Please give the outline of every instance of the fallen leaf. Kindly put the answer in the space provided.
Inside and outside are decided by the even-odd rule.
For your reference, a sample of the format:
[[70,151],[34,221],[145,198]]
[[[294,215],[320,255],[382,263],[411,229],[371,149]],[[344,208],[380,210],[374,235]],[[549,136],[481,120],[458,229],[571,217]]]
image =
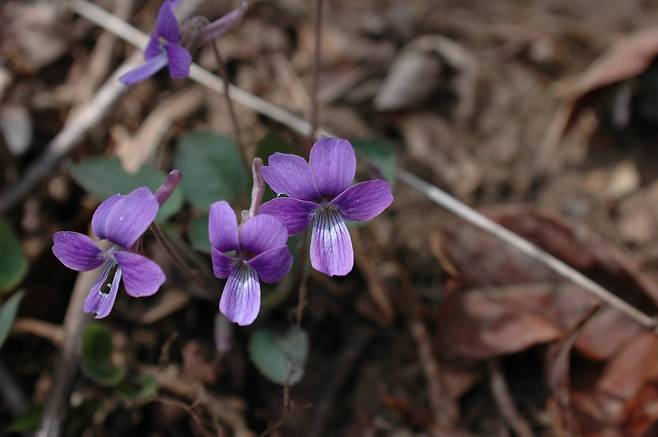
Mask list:
[[476,59],[466,48],[454,41],[439,35],[427,35],[416,39],[405,46],[392,65],[384,83],[375,98],[374,104],[376,109],[382,111],[390,111],[406,109],[417,105],[427,98],[442,85],[447,83],[458,100],[455,116],[458,121],[463,121],[471,115],[474,109],[478,66]]

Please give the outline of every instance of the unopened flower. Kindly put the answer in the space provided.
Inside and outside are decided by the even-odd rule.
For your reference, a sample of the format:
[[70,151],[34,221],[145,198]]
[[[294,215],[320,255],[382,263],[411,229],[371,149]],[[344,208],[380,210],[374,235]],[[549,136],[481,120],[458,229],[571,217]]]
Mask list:
[[241,325],[250,325],[255,319],[260,309],[260,286],[259,279],[266,283],[273,283],[282,279],[290,270],[292,263],[292,257],[286,243],[288,236],[286,229],[276,218],[263,214],[248,219],[238,227],[236,215],[227,202],[222,201],[211,204],[209,219],[209,238],[212,248],[213,271],[216,277],[223,279],[228,278],[220,300],[219,310],[230,320]]
[[276,153],[269,157],[268,166],[262,167],[261,174],[270,187],[277,193],[288,195],[265,202],[260,208],[258,212],[276,217],[284,224],[290,234],[298,234],[312,224],[310,255],[312,267],[330,276],[348,274],[353,268],[353,250],[350,236],[345,221],[363,221],[372,219],[389,206],[393,200],[390,186],[385,180],[371,180],[351,185],[356,171],[356,157],[353,147],[347,140],[334,138],[323,138],[315,143],[310,153],[310,158],[308,164],[302,157],[291,154]]
[[160,8],[156,22],[156,29],[151,35],[144,53],[146,63],[122,75],[119,79],[124,85],[129,86],[151,77],[167,65],[170,76],[175,79],[188,77],[192,60],[191,54],[181,43],[181,33],[177,19],[174,14],[174,10],[181,0],[165,0]]
[[78,271],[90,271],[102,266],[101,274],[91,289],[84,303],[84,312],[94,313],[97,319],[104,318],[110,313],[116,298],[119,284],[122,279],[127,293],[134,297],[142,297],[154,295],[165,280],[165,274],[156,263],[130,250],[156,217],[159,207],[157,200],[148,188],[140,187],[126,195],[115,194],[107,199],[98,206],[92,218],[92,230],[99,239],[108,241],[111,245],[106,249],[100,248],[96,241],[81,233],[68,231],[56,232],[53,237],[53,253],[66,267]]

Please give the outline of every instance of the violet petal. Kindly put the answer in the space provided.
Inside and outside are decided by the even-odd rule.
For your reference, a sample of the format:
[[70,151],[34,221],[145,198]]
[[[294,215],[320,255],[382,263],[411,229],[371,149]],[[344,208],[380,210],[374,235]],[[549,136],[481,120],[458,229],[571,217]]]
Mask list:
[[102,265],[105,259],[101,251],[93,240],[86,235],[77,232],[65,231],[60,231],[53,234],[53,245],[52,250],[55,256],[67,267],[73,270],[80,271],[88,271],[93,270]]
[[248,265],[244,264],[232,272],[227,281],[222,294],[219,307],[221,312],[230,320],[242,326],[251,324],[255,319],[259,311],[260,303],[260,286],[255,269]]
[[[113,264],[108,263],[97,281],[91,289],[84,303],[84,312],[89,313],[95,313],[95,318],[100,319],[106,317],[111,311],[115,302],[122,274],[120,269],[116,270],[113,278],[111,284],[105,283],[109,280],[109,275],[112,270]],[[104,292],[109,287],[108,292]]]
[[156,293],[165,280],[165,275],[159,265],[144,256],[134,253],[126,251],[120,251],[114,254],[123,276],[124,285],[127,293],[134,297],[143,297],[150,296]]
[[239,233],[240,249],[253,255],[259,254],[267,250],[285,245],[288,237],[288,234],[284,225],[272,215],[260,214],[243,223],[239,228]]
[[256,270],[260,279],[266,283],[272,283],[280,281],[291,269],[293,258],[287,246],[280,247],[268,250],[246,262]]
[[295,199],[291,198],[281,197],[269,201],[260,206],[259,213],[271,215],[275,217],[287,228],[288,234],[292,235],[300,233],[307,227],[311,220],[315,211],[320,206],[313,202]]
[[179,79],[188,77],[190,72],[190,66],[192,62],[192,57],[188,50],[178,44],[168,43],[165,46],[165,50],[167,54],[168,62],[168,66],[170,77],[174,79]]
[[222,252],[227,252],[239,249],[238,230],[237,218],[233,210],[226,201],[219,201],[212,204],[210,208],[209,217],[209,239],[211,246]]
[[323,196],[333,197],[339,194],[347,188],[352,182],[354,178],[356,170],[356,158],[354,150],[351,144],[346,139],[332,138],[322,138],[315,143],[311,149],[309,163],[316,181],[319,192]]
[[330,276],[336,275],[341,276],[346,275],[353,269],[353,250],[350,235],[345,223],[338,210],[332,209],[317,210],[314,218],[310,248],[310,257],[313,268]]
[[130,86],[142,81],[152,76],[166,66],[168,61],[166,53],[161,53],[161,54],[148,60],[147,62],[136,68],[131,70],[119,77],[119,80],[126,86]]
[[362,221],[369,220],[377,216],[389,206],[393,202],[393,198],[390,185],[385,180],[370,180],[351,186],[335,198],[331,203],[339,208],[344,219],[354,221]]
[[271,155],[268,160],[268,165],[261,168],[261,174],[269,186],[278,194],[285,194],[291,197],[306,200],[312,200],[320,197],[310,166],[302,157],[296,155],[280,153],[277,152]]
[[117,201],[107,214],[105,228],[106,239],[126,249],[130,248],[146,230],[154,220],[158,212],[159,206],[154,196],[148,188],[141,187],[134,190]]
[[160,8],[156,22],[156,33],[170,42],[179,43],[181,38],[180,31],[177,19],[174,13],[174,8],[175,4],[169,0],[165,0]]
[[149,40],[146,47],[144,51],[144,58],[147,60],[154,58],[163,53],[160,38],[156,30],[150,35]]
[[91,224],[94,234],[100,239],[106,239],[106,233],[105,228],[108,215],[112,208],[123,196],[119,194],[115,194],[109,197],[98,206],[93,215]]
[[234,269],[237,261],[236,259],[230,256],[224,254],[220,252],[220,251],[213,247],[211,254],[212,260],[213,272],[216,277],[220,279],[226,279],[231,273]]

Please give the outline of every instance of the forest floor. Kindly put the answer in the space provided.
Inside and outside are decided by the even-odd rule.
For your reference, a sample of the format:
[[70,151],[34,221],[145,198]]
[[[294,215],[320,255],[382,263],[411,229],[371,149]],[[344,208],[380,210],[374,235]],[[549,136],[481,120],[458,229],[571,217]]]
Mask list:
[[[156,297],[137,301],[122,294],[111,316],[101,322],[112,333],[114,365],[125,367],[132,382],[151,374],[160,389],[142,399],[96,383],[81,373],[74,378],[64,435],[109,436],[255,435],[330,436],[658,436],[658,337],[610,306],[602,305],[581,288],[431,202],[424,194],[396,179],[393,206],[371,223],[352,228],[356,266],[344,279],[310,273],[303,326],[311,343],[302,380],[286,390],[263,377],[250,360],[247,343],[255,329],[286,330],[298,301],[294,282],[270,299],[264,290],[264,309],[253,327],[239,328],[215,323],[222,282],[216,281],[217,300],[198,299],[187,292],[187,282],[150,236],[144,244],[172,278]],[[652,63],[658,47],[658,4],[642,0],[457,1],[453,0],[329,0],[324,6],[318,113],[321,127],[348,139],[386,139],[395,149],[398,166],[440,187],[560,259],[647,314],[656,314],[658,297],[658,68]],[[51,251],[53,231],[85,231],[99,199],[85,192],[70,175],[69,166],[94,156],[118,157],[125,165],[142,149],[152,151],[147,164],[171,170],[177,141],[184,132],[209,128],[231,138],[233,129],[224,97],[188,80],[173,81],[162,74],[125,92],[51,171],[3,214],[18,234],[30,268],[20,287],[25,293],[15,326],[0,355],[0,390],[17,390],[26,403],[0,408],[0,430],[13,424],[31,429],[58,382],[54,372],[62,342],[64,318],[78,275],[59,264]],[[19,183],[74,112],[94,99],[102,84],[136,49],[56,2],[0,2],[0,191],[6,193]],[[308,120],[311,112],[314,47],[313,2],[304,0],[254,1],[240,25],[218,41],[233,84]],[[308,147],[308,137],[236,103],[243,143],[256,154],[265,140]],[[159,1],[106,0],[95,2],[148,33],[158,12]],[[186,242],[188,225],[197,215],[188,204],[168,224]],[[236,6],[227,1],[204,1],[195,12],[215,19]],[[215,72],[213,51],[205,47],[194,56],[197,63]],[[218,331],[231,342],[217,350]],[[363,165],[357,178],[366,179],[373,171]],[[200,251],[196,255],[210,267],[210,257]]]

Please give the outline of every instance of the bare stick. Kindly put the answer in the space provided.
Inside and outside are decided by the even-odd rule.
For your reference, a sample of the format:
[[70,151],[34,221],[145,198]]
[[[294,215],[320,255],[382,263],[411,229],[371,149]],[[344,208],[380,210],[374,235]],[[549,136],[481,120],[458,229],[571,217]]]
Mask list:
[[440,426],[449,426],[454,423],[458,414],[454,406],[446,395],[439,364],[435,358],[430,338],[431,337],[423,321],[416,315],[411,315],[409,323],[409,330],[415,342],[422,367],[425,374],[428,385],[428,389],[429,401],[434,420]]
[[0,360],[0,399],[10,412],[12,416],[17,417],[25,414],[29,407],[29,402],[21,387],[15,377],[11,373],[2,360]]
[[506,381],[502,372],[498,361],[496,359],[488,361],[488,367],[490,378],[490,387],[495,401],[499,408],[501,414],[508,425],[518,437],[535,437],[529,424],[521,415],[518,410],[510,392]]
[[153,222],[149,228],[155,237],[165,250],[173,262],[181,271],[186,276],[195,284],[196,284],[199,290],[197,291],[193,288],[190,289],[197,295],[205,299],[214,299],[214,295],[205,282],[194,269],[192,269],[173,247],[162,231],[157,223]]
[[39,437],[54,437],[59,436],[70,404],[69,398],[78,369],[77,358],[77,348],[81,332],[89,320],[89,316],[83,312],[83,305],[85,298],[99,274],[98,269],[93,271],[79,273],[68,305],[64,323],[64,340],[52,379],[53,383],[50,394],[45,403],[42,421],[39,429],[35,435]]
[[[657,324],[655,319],[638,310],[569,266],[516,234],[499,225],[435,186],[421,179],[404,169],[398,168],[397,173],[399,180],[425,195],[431,201],[457,215],[473,225],[509,244],[521,252],[547,266],[555,272],[582,287],[588,292],[621,312],[645,328],[655,330]],[[313,126],[308,122],[287,111],[231,84],[229,88],[235,101],[255,111],[281,123],[303,135],[309,135]],[[104,28],[116,33],[121,37],[140,47],[140,39],[145,41],[146,35],[139,33],[143,37],[133,38],[134,32],[140,32],[124,22],[119,26],[114,26],[109,18],[113,16],[102,9],[84,0],[77,0],[70,5],[77,12]],[[197,65],[193,64],[191,68],[191,79],[217,92],[223,92],[223,80]],[[79,3],[93,9],[94,13],[83,12],[78,7]],[[330,132],[318,128],[317,135],[333,136]],[[126,25],[130,28],[129,32],[124,32]]]
[[307,284],[309,273],[307,265],[309,254],[307,249],[309,230],[307,229],[304,233],[303,242],[300,251],[299,259],[300,261],[300,280],[298,290],[298,301],[296,309],[294,325],[296,327],[300,327],[302,322],[303,314],[306,303],[307,289]]
[[[32,166],[28,168],[19,183],[3,192],[0,196],[0,213],[4,213],[31,192],[36,184],[46,177],[51,174],[51,169],[67,154],[80,143],[86,133],[107,115],[117,100],[128,89],[117,80],[119,76],[140,64],[143,58],[142,53],[135,53],[119,67],[97,92],[91,100],[72,111],[64,127],[52,141],[46,146],[46,150]],[[103,12],[102,19],[105,26],[101,26],[112,33],[133,44],[144,47],[148,41],[148,37],[137,29],[115,16],[88,2],[74,0],[68,5],[82,15]],[[183,3],[178,10],[180,16],[186,16],[192,13],[201,0],[196,0]]]
[[79,143],[90,128],[96,125],[111,109],[116,100],[127,90],[118,80],[119,76],[139,64],[142,57],[138,54],[134,54],[121,66],[115,72],[88,103],[83,105],[69,117],[64,127],[59,133],[47,146],[45,151],[39,158],[25,173],[19,183],[3,192],[0,198],[0,213],[4,212],[32,191],[33,187],[45,177],[49,175],[56,163]]
[[250,161],[248,152],[241,140],[241,133],[237,117],[230,94],[230,83],[225,61],[221,55],[219,48],[215,40],[211,40],[211,45],[217,61],[217,66],[224,84],[224,93],[234,131],[235,140],[241,152],[241,155],[246,169],[250,167],[249,163]]
[[314,139],[318,124],[318,120],[319,104],[318,100],[320,76],[321,64],[322,28],[322,13],[324,1],[322,0],[316,0],[315,5],[315,14],[314,18],[315,32],[315,42],[313,68],[313,79],[311,95],[311,114],[310,118],[311,124],[311,128],[309,134],[309,143],[312,143]]

